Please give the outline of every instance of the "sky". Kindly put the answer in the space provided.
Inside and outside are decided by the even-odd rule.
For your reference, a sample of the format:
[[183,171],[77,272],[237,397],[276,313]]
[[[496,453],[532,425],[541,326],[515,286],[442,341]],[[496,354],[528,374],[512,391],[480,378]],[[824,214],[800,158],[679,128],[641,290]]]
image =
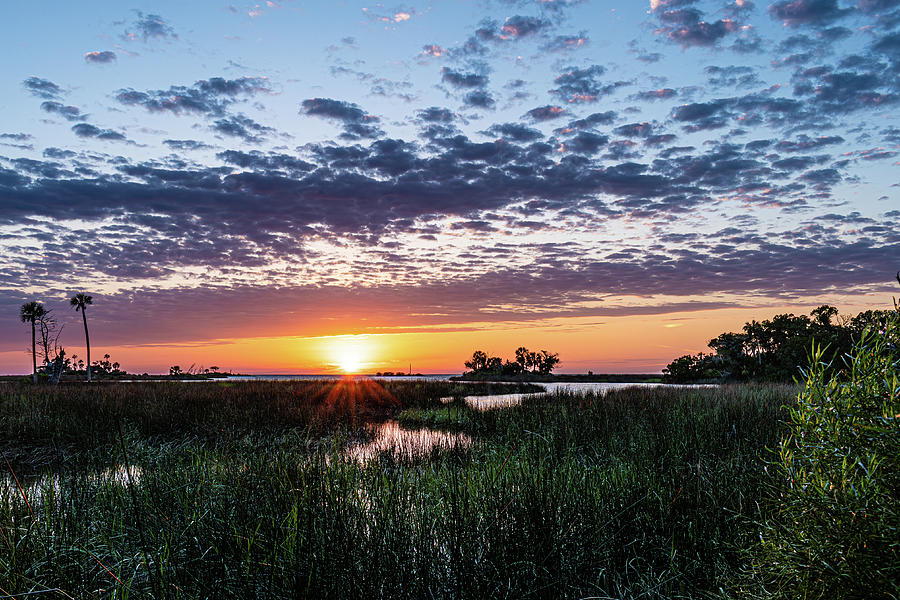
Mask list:
[[69,353],[84,357],[81,318],[66,302],[77,291],[94,296],[87,313],[94,360],[107,353],[130,372],[166,372],[170,365],[225,368],[251,373],[334,373],[350,360],[366,371],[459,372],[475,348],[510,359],[519,345],[559,353],[561,372],[658,372],[676,356],[704,350],[709,339],[749,321],[832,303],[844,314],[890,307],[900,263],[900,121],[900,0],[839,0],[594,2],[571,0],[502,0],[393,3],[284,1],[280,2],[36,2],[11,4],[4,13],[0,154],[0,373],[30,372],[30,329],[18,319],[21,303],[40,299],[64,327],[60,340]]

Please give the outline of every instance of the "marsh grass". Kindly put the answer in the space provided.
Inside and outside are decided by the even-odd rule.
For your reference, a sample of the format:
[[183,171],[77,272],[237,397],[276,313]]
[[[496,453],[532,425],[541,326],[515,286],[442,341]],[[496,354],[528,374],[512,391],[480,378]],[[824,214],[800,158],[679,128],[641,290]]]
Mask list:
[[[364,420],[367,409],[345,399],[340,410],[319,407],[335,390],[281,383],[220,388],[171,384],[110,390],[107,397],[88,401],[77,392],[18,388],[0,411],[21,416],[7,427],[19,444],[40,422],[49,426],[40,440],[64,439],[82,449],[81,460],[48,461],[59,478],[41,477],[24,488],[32,496],[33,515],[16,488],[0,487],[0,594],[59,589],[74,597],[248,598],[343,597],[549,598],[572,597],[660,598],[709,596],[744,565],[741,550],[753,533],[747,526],[763,493],[760,453],[777,442],[784,408],[797,392],[789,386],[739,386],[692,390],[632,388],[603,395],[562,393],[528,400],[516,407],[478,412],[458,405],[457,426],[473,438],[471,446],[438,446],[422,453],[376,452],[362,462],[345,450],[364,436],[365,427],[346,427]],[[447,392],[403,382],[382,387],[405,408],[448,410],[433,404]],[[78,432],[93,411],[105,426],[123,420],[123,444],[140,476],[129,484],[99,466],[126,462],[124,454],[100,423]]]
[[363,429],[367,422],[392,417],[404,409],[441,406],[440,398],[459,394],[480,395],[541,390],[532,384],[502,384],[494,383],[462,384],[437,381],[381,381],[361,378],[301,381],[118,383],[91,386],[71,385],[56,387],[9,383],[0,385],[0,437],[11,460],[40,465],[49,465],[79,453],[118,444],[118,426],[123,423],[127,439],[137,444],[178,443],[194,437],[214,441],[260,434],[265,438],[293,430],[302,430],[309,436],[327,435],[335,431]]

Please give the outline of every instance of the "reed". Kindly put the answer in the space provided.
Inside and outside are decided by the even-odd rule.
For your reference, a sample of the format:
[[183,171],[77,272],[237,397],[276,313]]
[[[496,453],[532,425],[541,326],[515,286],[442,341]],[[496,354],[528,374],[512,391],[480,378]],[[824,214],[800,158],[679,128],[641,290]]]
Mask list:
[[[22,485],[35,512],[31,514],[16,486],[0,486],[0,588],[10,593],[58,589],[73,597],[262,597],[645,598],[708,597],[744,567],[756,508],[766,490],[760,454],[777,443],[785,408],[797,392],[791,386],[733,386],[694,390],[634,388],[606,394],[557,394],[530,399],[518,407],[472,412],[458,405],[456,426],[469,434],[473,443],[416,453],[385,450],[363,461],[346,450],[364,436],[365,427],[353,427],[393,398],[404,408],[436,408],[448,390],[411,382],[387,383],[346,392],[332,407],[324,406],[339,383],[280,383],[222,387],[217,384],[120,385],[92,392],[63,389],[56,393],[25,387],[4,391],[0,413],[17,419],[2,426],[19,437],[4,437],[7,449],[15,448],[42,423],[49,427],[42,440],[61,438],[78,449],[80,460],[49,460],[44,474]],[[108,465],[125,464],[127,450],[131,479]],[[117,418],[125,423],[121,443],[114,424]],[[89,413],[98,413],[96,425],[87,425]],[[365,406],[373,394],[375,408]]]

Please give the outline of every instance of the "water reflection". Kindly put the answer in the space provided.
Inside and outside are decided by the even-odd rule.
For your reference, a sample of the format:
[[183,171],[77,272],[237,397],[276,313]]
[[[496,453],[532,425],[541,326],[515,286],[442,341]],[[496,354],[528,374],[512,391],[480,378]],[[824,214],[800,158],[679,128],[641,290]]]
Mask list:
[[[518,405],[526,398],[541,396],[545,392],[537,393],[522,393],[502,394],[479,396],[466,396],[465,401],[468,406],[477,410],[485,410],[508,407]],[[440,400],[445,404],[455,401],[453,397],[445,397]]]
[[403,429],[395,420],[367,426],[374,432],[374,439],[368,443],[351,446],[345,450],[345,456],[364,462],[383,452],[389,452],[400,458],[413,458],[426,455],[436,448],[442,450],[467,448],[472,446],[472,438],[464,433],[454,432],[449,432],[427,429]]
[[[563,392],[567,392],[579,394],[594,393],[601,395],[612,391],[635,387],[673,387],[677,388],[694,387],[715,387],[715,384],[683,384],[637,383],[577,382],[542,382],[538,384],[544,388],[545,392],[502,394],[494,395],[466,396],[465,401],[472,409],[485,410],[514,406],[520,404],[525,398],[533,398]],[[449,396],[440,400],[446,404],[455,400]]]
[[[32,506],[40,504],[46,499],[59,499],[63,481],[61,473],[43,473],[45,474],[27,476],[17,475],[18,481],[10,474],[0,478],[0,500],[8,501],[13,499],[22,500],[24,496]],[[101,471],[88,473],[81,481],[96,485],[107,483],[119,486],[136,485],[140,483],[143,473],[141,468],[136,466],[115,465]],[[67,474],[66,481],[71,481],[72,474]]]

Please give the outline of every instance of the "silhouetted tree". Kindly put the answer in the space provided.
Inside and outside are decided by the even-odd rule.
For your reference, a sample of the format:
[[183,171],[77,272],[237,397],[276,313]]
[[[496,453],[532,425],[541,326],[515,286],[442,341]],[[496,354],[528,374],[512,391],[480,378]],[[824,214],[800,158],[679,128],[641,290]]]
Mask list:
[[494,356],[487,359],[484,370],[489,372],[493,372],[500,373],[502,370],[502,359],[498,357]]
[[104,354],[103,360],[95,361],[92,367],[99,377],[102,374],[108,375],[118,370],[118,363],[111,363],[109,354]]
[[43,359],[41,369],[48,375],[50,382],[57,384],[64,371],[69,368],[71,361],[66,355],[65,349],[58,345],[58,341],[63,329],[54,318],[50,309],[46,309],[36,322],[38,335],[39,349]]
[[517,375],[529,371],[549,374],[559,362],[558,354],[550,353],[545,350],[538,352],[532,352],[524,347],[520,347],[515,351],[516,357],[516,362],[504,361],[499,357],[489,356],[483,351],[475,351],[471,359],[465,362],[465,367],[475,373],[487,374],[491,373],[501,375]]
[[517,375],[523,372],[523,369],[519,362],[511,362],[507,360],[504,363],[501,369],[501,373],[504,375]]
[[525,371],[527,367],[528,359],[529,352],[527,348],[523,347],[518,347],[515,352],[516,362],[520,365],[521,371]]
[[684,382],[704,379],[789,381],[799,374],[798,368],[807,366],[809,353],[814,341],[825,349],[823,355],[828,362],[840,364],[839,358],[845,355],[867,327],[883,329],[891,311],[866,311],[848,319],[837,320],[838,309],[824,304],[811,311],[810,316],[787,314],[777,315],[770,320],[750,321],[743,326],[741,333],[726,332],[711,340],[708,345],[716,352],[713,356],[703,354],[682,356],[670,363],[664,371],[664,380],[674,382]]
[[88,365],[87,372],[86,381],[91,383],[91,375],[90,346],[88,328],[86,318],[86,306],[92,304],[92,296],[82,293],[78,293],[70,299],[70,303],[76,310],[82,313],[86,344],[87,364]]
[[560,361],[558,354],[549,352],[541,349],[539,357],[539,366],[538,368],[541,373],[550,374],[552,371]]
[[465,367],[474,372],[484,371],[487,365],[488,357],[486,353],[480,350],[478,350],[473,353],[472,358],[464,363]]
[[838,314],[838,309],[832,306],[827,305],[823,305],[811,311],[810,315],[811,315],[816,323],[822,326],[830,326],[832,318]]
[[45,316],[47,312],[41,303],[34,301],[23,304],[20,310],[20,317],[23,322],[31,322],[32,338],[33,377],[33,383],[37,384],[37,362],[36,358],[37,354],[36,341],[36,322],[41,318]]

